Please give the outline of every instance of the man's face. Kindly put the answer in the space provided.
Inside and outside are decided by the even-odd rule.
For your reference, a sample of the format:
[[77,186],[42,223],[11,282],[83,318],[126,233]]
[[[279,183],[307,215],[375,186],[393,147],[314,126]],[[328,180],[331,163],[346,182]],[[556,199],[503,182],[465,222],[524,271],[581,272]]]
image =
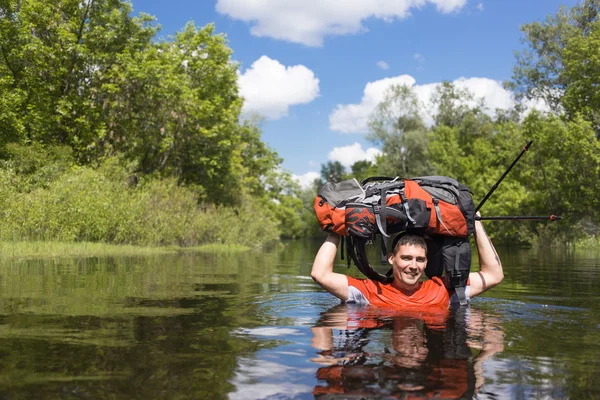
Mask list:
[[402,245],[395,254],[390,255],[388,259],[389,263],[393,266],[394,274],[394,284],[403,289],[412,290],[418,288],[419,282],[425,269],[427,263],[426,252],[424,248],[420,246],[410,245]]

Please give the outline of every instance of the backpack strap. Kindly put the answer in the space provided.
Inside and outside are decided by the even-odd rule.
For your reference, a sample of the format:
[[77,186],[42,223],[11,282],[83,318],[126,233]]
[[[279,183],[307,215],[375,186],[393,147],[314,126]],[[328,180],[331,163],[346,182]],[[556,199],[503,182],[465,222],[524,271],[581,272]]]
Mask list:
[[387,188],[383,187],[380,190],[380,206],[378,210],[374,210],[376,218],[377,225],[382,235],[387,238],[391,237],[387,233],[387,212],[386,214],[387,206]]
[[387,260],[387,252],[388,254],[387,247],[387,242],[386,238],[382,235],[381,240],[381,264],[384,265],[386,264]]
[[368,278],[372,280],[387,284],[392,282],[394,278],[393,275],[393,269],[390,269],[385,275],[375,271],[370,264],[367,257],[366,246],[366,240],[361,238],[351,238],[352,241],[355,248],[350,251],[357,268]]
[[443,221],[439,205],[439,201],[436,197],[432,196],[432,202],[433,200],[434,207],[438,222],[441,223],[441,224],[451,237],[453,235]]
[[450,276],[451,284],[454,288],[458,298],[461,306],[465,306],[469,304],[466,298],[465,287],[462,281],[462,275],[460,269],[460,257],[462,240],[455,243],[458,248],[455,256],[454,265],[454,269],[450,272]]
[[417,222],[411,216],[408,204],[408,200],[405,194],[404,189],[403,187],[399,192],[399,196],[401,197],[403,207],[407,218],[410,223],[414,226]]
[[375,181],[393,181],[398,178],[397,177],[395,178],[383,176],[372,176],[374,177],[369,177],[365,179],[360,181],[360,184],[363,186],[367,183]]

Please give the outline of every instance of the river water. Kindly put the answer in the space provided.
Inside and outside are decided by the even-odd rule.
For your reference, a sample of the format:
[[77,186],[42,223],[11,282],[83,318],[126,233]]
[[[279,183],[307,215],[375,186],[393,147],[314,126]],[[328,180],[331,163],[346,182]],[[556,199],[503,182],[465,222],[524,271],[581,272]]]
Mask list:
[[[363,398],[596,399],[600,397],[600,253],[498,249],[504,265],[505,282],[472,301],[471,305],[447,316],[393,313],[374,309],[345,307],[310,280],[310,267],[320,242],[307,240],[288,243],[284,250],[259,253],[223,254],[190,254],[144,257],[6,261],[0,265],[0,399],[359,399]],[[336,265],[337,271],[360,277],[356,267],[346,269],[345,260]]]

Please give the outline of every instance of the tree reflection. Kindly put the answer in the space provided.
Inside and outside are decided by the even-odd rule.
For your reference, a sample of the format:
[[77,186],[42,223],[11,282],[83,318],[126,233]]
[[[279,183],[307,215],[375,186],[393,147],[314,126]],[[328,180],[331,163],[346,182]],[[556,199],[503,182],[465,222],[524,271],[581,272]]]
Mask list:
[[462,309],[442,314],[412,313],[393,311],[383,311],[372,308],[356,308],[346,305],[339,305],[322,314],[317,324],[313,328],[312,346],[318,350],[317,356],[310,360],[321,365],[316,372],[319,383],[312,392],[316,398],[372,398],[376,397],[397,398],[470,398],[481,391],[484,384],[482,362],[504,349],[502,331],[499,320],[475,309]]

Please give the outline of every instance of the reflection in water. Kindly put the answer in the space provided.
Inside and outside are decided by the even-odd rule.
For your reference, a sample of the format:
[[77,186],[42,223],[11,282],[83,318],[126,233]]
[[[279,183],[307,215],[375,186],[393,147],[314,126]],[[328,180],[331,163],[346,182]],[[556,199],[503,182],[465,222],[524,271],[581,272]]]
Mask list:
[[[105,259],[22,261],[0,267],[0,399],[30,399],[53,398],[86,399],[172,399],[176,398],[223,399],[234,387],[227,381],[233,376],[237,358],[270,345],[230,335],[241,326],[259,326],[265,323],[257,299],[273,296],[268,285],[273,264],[266,255],[189,255],[176,256]],[[244,263],[245,269],[239,274],[236,266]]]
[[[502,284],[474,300],[467,315],[386,314],[376,310],[334,307],[338,302],[310,279],[310,268],[321,239],[313,243],[296,241],[279,253],[194,254],[142,257],[10,261],[0,266],[0,399],[277,399],[352,398],[352,393],[371,393],[371,398],[441,396],[487,399],[595,399],[600,398],[600,256],[527,251],[502,252],[506,276]],[[360,278],[357,268],[346,269],[345,261],[339,261],[337,270]]]
[[[318,349],[318,355],[310,360],[321,365],[316,374],[320,382],[312,391],[316,398],[373,398],[377,397],[394,398],[469,398],[478,392],[483,383],[482,363],[491,356],[504,350],[503,335],[499,320],[474,309],[463,309],[455,311],[450,315],[382,311],[370,307],[360,308],[347,305],[339,305],[322,314],[320,320],[312,329],[313,335],[312,346]],[[385,345],[367,349],[372,339]]]

